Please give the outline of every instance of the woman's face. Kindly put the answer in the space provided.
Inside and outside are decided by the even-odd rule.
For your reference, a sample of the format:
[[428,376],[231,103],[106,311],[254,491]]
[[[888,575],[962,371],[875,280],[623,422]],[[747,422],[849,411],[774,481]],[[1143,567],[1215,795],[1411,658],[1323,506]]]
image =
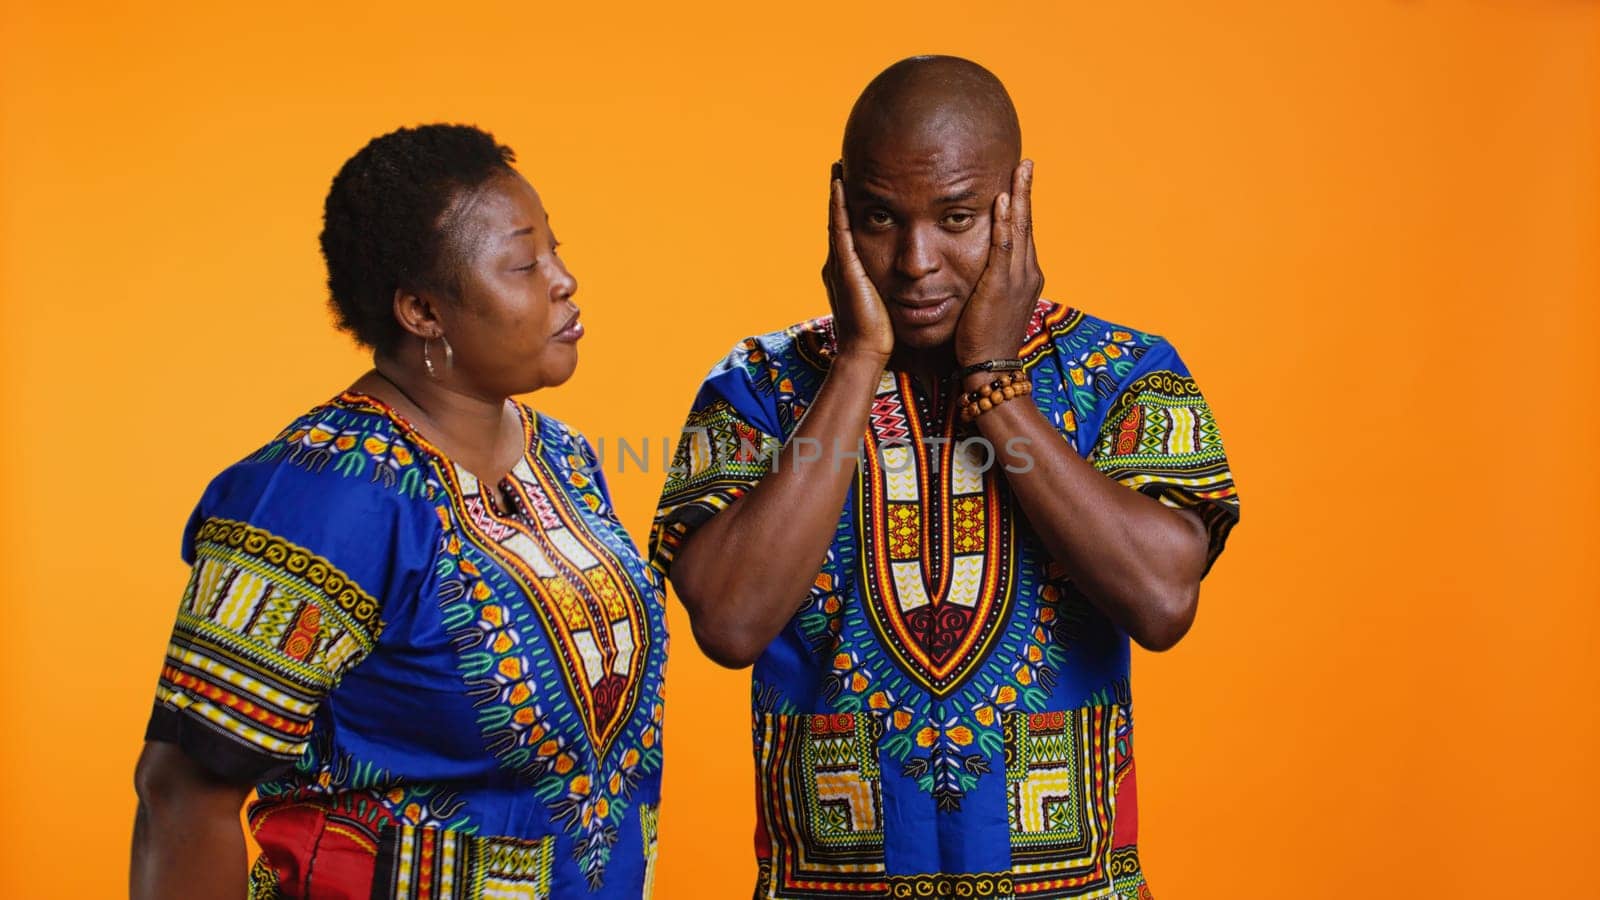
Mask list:
[[[561,384],[573,374],[577,363],[577,343],[584,333],[572,298],[578,284],[556,253],[557,244],[539,195],[522,176],[512,173],[491,180],[452,209],[460,262],[458,302],[443,304],[438,317],[454,353],[450,378],[463,389],[488,398],[499,398]],[[443,365],[437,343],[431,349],[435,366]]]

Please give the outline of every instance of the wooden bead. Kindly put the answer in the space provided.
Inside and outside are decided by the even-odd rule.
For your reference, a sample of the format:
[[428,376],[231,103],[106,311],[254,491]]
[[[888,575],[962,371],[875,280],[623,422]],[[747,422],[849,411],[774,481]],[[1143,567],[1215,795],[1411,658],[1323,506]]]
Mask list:
[[987,396],[978,402],[979,408],[983,411],[987,411],[993,408],[993,403]]
[[1017,389],[1011,385],[1007,385],[1002,392],[1006,400],[1012,399],[1017,396]]

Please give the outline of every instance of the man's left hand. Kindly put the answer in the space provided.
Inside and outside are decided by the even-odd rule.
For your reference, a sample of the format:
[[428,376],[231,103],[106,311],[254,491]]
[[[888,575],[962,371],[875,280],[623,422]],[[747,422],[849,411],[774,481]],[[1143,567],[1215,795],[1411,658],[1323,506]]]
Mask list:
[[992,213],[991,244],[986,266],[959,320],[955,342],[957,364],[966,366],[987,360],[1015,358],[1043,287],[1044,278],[1038,263],[1033,238],[1031,212],[1032,160],[1024,160],[1014,169],[1011,190],[997,195]]

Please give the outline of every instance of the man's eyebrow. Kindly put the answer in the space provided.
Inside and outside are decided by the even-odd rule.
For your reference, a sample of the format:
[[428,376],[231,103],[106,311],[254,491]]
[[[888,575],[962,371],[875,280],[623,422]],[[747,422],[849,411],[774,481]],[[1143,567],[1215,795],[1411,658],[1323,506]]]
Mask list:
[[955,194],[944,195],[936,200],[937,204],[943,205],[966,202],[977,199],[979,193],[974,189],[970,188],[966,190]]
[[888,208],[893,205],[889,200],[866,189],[860,189],[857,193],[864,206],[868,205]]

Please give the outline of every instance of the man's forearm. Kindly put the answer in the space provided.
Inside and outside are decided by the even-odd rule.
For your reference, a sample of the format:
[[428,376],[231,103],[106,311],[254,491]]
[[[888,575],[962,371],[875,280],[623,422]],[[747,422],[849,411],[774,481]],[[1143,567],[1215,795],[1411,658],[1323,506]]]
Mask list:
[[1196,515],[1171,509],[1103,476],[1078,454],[1026,396],[1002,403],[976,419],[980,432],[994,447],[1025,450],[1026,460],[1004,448],[996,454],[997,463],[1008,466],[1003,475],[1048,553],[1065,567],[1080,590],[1141,645],[1151,649],[1167,649],[1179,640],[1192,622],[1207,548],[1205,529]]
[[670,570],[673,585],[689,612],[697,643],[715,661],[730,668],[750,665],[782,629],[812,585],[837,528],[838,519],[855,472],[857,455],[884,363],[873,358],[838,358],[799,426],[775,459],[770,472],[744,495],[689,536]]

